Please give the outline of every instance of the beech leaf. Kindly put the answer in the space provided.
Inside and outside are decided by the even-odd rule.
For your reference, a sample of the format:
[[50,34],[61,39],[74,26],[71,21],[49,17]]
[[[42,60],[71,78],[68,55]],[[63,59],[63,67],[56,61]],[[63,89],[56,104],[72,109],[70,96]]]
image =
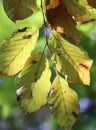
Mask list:
[[87,0],[89,5],[93,7],[94,8],[96,8],[96,0]]
[[17,73],[21,70],[25,63],[27,59],[30,55],[32,50],[33,50],[38,37],[38,29],[34,27],[29,27],[31,28],[26,28],[16,31],[12,36],[5,40],[4,40],[0,46],[0,75],[13,75]]
[[58,70],[62,75],[62,76],[67,75],[68,77],[68,81],[72,82],[73,83],[80,83],[88,85],[90,84],[90,72],[89,72],[93,62],[89,57],[87,53],[80,48],[72,44],[68,41],[62,38],[61,35],[54,31],[53,31],[50,39],[49,44],[52,55],[53,61],[56,61],[56,65]]
[[16,81],[16,85],[18,88],[22,86],[30,86],[30,84],[37,81],[41,76],[46,67],[46,59],[44,55],[41,54],[43,53],[37,53],[39,54],[35,54],[28,58],[24,66],[21,71],[18,75],[16,79],[18,79]]
[[62,0],[58,3],[60,4],[55,8],[53,8],[49,5],[51,5],[51,3],[48,5],[46,5],[46,15],[49,25],[56,30],[56,31],[66,35],[67,37],[73,39],[73,41],[76,41],[74,42],[79,43],[80,41],[80,35],[76,28],[76,22],[72,17],[67,11],[62,1]]
[[78,97],[75,91],[71,89],[68,85],[67,81],[62,78],[59,76],[57,76],[54,80],[52,84],[51,93],[51,95],[49,95],[48,102],[50,106],[50,109],[53,114],[54,118],[56,119],[60,126],[64,127],[64,130],[71,130],[71,129],[77,118],[79,114],[79,110]]
[[[28,60],[25,65],[23,69],[19,74],[17,77],[15,82],[17,91],[16,90],[17,99],[18,103],[22,109],[23,109],[25,114],[33,112],[37,110],[43,105],[47,102],[47,98],[49,90],[50,90],[51,84],[50,79],[51,75],[51,71],[50,73],[48,62],[46,58],[45,60],[45,57],[40,54],[35,54],[37,55],[34,55],[30,58]],[[36,78],[37,77],[39,78]]]
[[36,0],[3,0],[3,3],[5,11],[10,19],[14,21],[17,20],[21,20],[26,18],[31,15],[32,15],[32,13],[36,10],[37,6],[36,4]]

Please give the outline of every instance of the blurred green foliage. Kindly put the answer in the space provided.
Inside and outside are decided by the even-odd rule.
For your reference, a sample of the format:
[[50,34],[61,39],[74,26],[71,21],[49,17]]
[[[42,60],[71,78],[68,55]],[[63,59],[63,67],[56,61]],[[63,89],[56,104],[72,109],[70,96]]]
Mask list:
[[[50,114],[49,110],[48,110],[45,105],[41,111],[41,109],[37,112],[27,116],[24,116],[18,106],[16,100],[15,90],[14,81],[14,77],[0,77],[0,130],[15,130],[19,129],[24,130],[45,130],[43,129],[50,130],[63,130],[57,124]],[[76,90],[79,96],[79,99],[88,99],[85,101],[86,100],[81,100],[80,105],[81,103],[81,111],[85,104],[85,108],[84,109],[79,116],[77,121],[73,128],[73,130],[96,130],[96,21],[92,21],[92,22],[85,24],[78,25],[78,28],[81,33],[82,37],[82,39],[80,43],[80,46],[86,50],[91,58],[95,61],[91,70],[91,83],[90,87],[82,85],[80,85],[76,86],[71,84],[71,87]],[[0,42],[6,38],[13,32],[18,28],[22,28],[26,26],[36,26],[40,27],[41,24],[42,26],[43,20],[41,10],[42,9],[38,8],[35,14],[24,20],[20,21],[18,21],[15,23],[10,20],[5,13],[3,9],[2,0],[0,0]],[[40,32],[41,32],[37,43],[36,50],[34,50],[38,52],[38,46],[40,50],[41,49],[42,49],[44,45],[45,39],[43,34],[44,32],[41,27]],[[88,100],[89,101],[89,105],[87,107],[87,105]]]

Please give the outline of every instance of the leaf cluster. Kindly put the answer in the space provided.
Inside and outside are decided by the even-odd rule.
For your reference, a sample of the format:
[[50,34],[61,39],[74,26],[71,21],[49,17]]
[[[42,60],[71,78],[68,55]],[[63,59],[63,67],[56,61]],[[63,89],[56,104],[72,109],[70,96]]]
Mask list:
[[[54,117],[60,125],[66,130],[71,130],[71,129],[77,118],[80,110],[78,102],[78,97],[76,92],[70,87],[68,83],[90,85],[90,69],[93,63],[93,60],[89,58],[88,54],[78,45],[76,44],[80,42],[81,37],[79,32],[77,29],[77,23],[85,23],[94,20],[94,16],[91,10],[93,7],[96,8],[96,0],[47,0],[42,1],[30,0],[20,0],[22,1],[16,0],[11,1],[9,0],[3,0],[4,9],[7,14],[9,18],[15,22],[18,22],[18,20],[22,20],[30,16],[35,14],[39,10],[42,16],[43,22],[38,26],[24,26],[23,28],[19,28],[13,32],[11,36],[4,40],[2,42],[0,46],[0,76],[8,75],[6,76],[16,75],[15,82],[16,90],[16,94],[18,103],[25,113],[30,113],[36,111],[47,102],[52,113]],[[46,43],[44,44],[43,49],[36,52],[34,51],[37,45],[37,41],[40,36],[39,29],[44,26]],[[52,75],[54,70],[55,74],[53,81],[51,79]],[[51,63],[52,67],[49,67]],[[51,70],[53,66],[53,71]]]

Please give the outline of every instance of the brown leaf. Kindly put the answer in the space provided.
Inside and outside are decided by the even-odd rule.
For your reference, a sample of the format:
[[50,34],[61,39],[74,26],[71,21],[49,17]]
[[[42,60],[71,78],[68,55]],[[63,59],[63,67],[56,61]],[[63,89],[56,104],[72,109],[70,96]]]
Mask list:
[[96,0],[87,0],[89,5],[93,7],[94,8],[96,8]]
[[49,25],[56,30],[56,31],[64,34],[68,37],[72,39],[77,43],[80,41],[80,35],[77,30],[76,27],[76,22],[72,17],[67,11],[62,1],[63,0],[60,0],[59,3],[59,5],[55,8],[54,8],[51,6],[49,5],[51,4],[52,6],[52,3],[50,3],[47,7],[46,5],[46,14]]
[[[67,9],[68,13],[72,16],[74,16],[75,20],[81,22],[87,22],[93,20],[94,18],[93,14],[89,12],[86,6],[86,5],[83,4],[82,6],[80,3],[82,0],[76,1],[78,0],[63,0],[63,2],[65,6]],[[86,0],[83,0],[83,3],[85,1],[86,3]]]

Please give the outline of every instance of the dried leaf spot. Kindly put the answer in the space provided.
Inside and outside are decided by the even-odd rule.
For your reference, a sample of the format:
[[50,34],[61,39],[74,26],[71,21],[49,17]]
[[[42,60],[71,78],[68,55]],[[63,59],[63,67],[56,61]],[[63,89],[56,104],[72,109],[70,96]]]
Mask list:
[[26,27],[22,29],[18,29],[18,32],[25,32],[27,28],[28,27]]
[[7,73],[5,73],[1,71],[0,70],[0,75],[3,76],[7,76]]
[[79,65],[84,68],[84,69],[89,70],[89,67],[81,63]]
[[30,34],[28,35],[23,36],[23,39],[29,39],[33,36]]
[[32,60],[32,63],[35,64],[38,62],[36,60]]
[[77,116],[79,115],[74,112],[72,112],[72,114],[75,118],[79,117]]

